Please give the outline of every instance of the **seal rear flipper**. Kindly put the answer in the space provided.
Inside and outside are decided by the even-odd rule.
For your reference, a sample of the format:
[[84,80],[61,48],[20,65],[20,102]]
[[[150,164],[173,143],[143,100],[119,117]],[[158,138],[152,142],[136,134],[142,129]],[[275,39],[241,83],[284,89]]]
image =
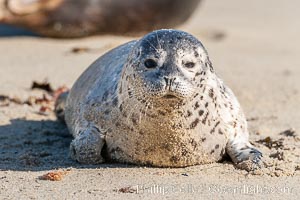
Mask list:
[[69,91],[65,92],[64,92],[60,94],[55,103],[55,112],[56,116],[59,120],[64,122],[65,120],[65,108],[66,102],[69,92]]
[[102,150],[105,145],[105,135],[101,133],[100,129],[93,125],[92,125],[83,130],[79,131],[77,135],[72,141],[70,145],[70,157],[74,160],[80,163],[85,164],[99,164],[105,162],[105,160],[102,156]]

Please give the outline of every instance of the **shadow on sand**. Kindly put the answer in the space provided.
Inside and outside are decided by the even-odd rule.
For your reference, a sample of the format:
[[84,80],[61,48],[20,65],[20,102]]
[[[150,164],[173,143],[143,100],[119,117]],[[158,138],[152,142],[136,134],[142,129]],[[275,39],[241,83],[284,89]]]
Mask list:
[[0,126],[0,170],[29,171],[33,171],[50,170],[60,168],[66,168],[70,167],[77,168],[121,168],[131,168],[137,166],[112,163],[97,165],[82,165],[72,160],[69,156],[69,145],[73,137],[68,132],[67,127],[63,124],[57,121],[45,120],[47,121],[30,121],[22,119],[13,119],[9,125]]

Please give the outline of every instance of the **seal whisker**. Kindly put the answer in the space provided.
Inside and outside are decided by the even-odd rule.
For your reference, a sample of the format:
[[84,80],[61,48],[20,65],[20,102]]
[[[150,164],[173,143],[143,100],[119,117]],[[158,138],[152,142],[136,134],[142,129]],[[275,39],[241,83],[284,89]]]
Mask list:
[[139,96],[134,93],[133,92],[131,96],[127,96],[126,100],[123,100],[124,103],[127,104],[124,108],[125,112],[129,106],[131,106],[130,102],[125,101],[128,100],[132,98],[137,99],[138,97]]
[[159,50],[148,40],[146,40],[154,50],[158,53],[159,53]]
[[128,99],[131,97],[127,96],[125,95],[127,94],[120,94],[118,95],[118,94],[111,96],[108,96],[112,99],[104,101],[103,103],[109,103],[113,102],[117,99],[122,99],[123,101]]
[[[141,124],[143,117],[145,115],[146,111],[146,108],[148,104],[150,101],[150,99],[146,98],[145,101],[144,105],[143,103],[144,107],[143,105],[140,111],[140,116],[138,117],[140,117],[139,121]],[[143,116],[143,111],[144,113],[144,114]]]
[[128,115],[127,116],[127,122],[129,125],[129,121],[132,116],[137,108],[140,108],[142,106],[140,104],[136,104],[130,111]]
[[139,114],[139,123],[143,122],[142,121],[143,115],[144,110],[145,112],[145,108],[147,104],[147,100],[146,99],[145,105],[141,107]]
[[155,32],[156,33],[156,37],[158,45],[159,45],[159,49],[162,49],[162,47],[159,40],[158,34],[159,33]]
[[144,114],[141,116],[144,117],[146,120],[147,115],[147,111],[150,104],[151,104],[151,100],[149,99],[147,99],[145,104],[144,111],[143,109]]

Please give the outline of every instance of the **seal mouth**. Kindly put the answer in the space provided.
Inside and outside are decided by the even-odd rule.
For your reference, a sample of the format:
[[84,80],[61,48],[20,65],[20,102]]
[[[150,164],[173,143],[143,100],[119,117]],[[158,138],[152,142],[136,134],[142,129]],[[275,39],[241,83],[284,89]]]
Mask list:
[[173,99],[178,97],[176,96],[171,94],[167,94],[163,96],[164,98],[169,99]]

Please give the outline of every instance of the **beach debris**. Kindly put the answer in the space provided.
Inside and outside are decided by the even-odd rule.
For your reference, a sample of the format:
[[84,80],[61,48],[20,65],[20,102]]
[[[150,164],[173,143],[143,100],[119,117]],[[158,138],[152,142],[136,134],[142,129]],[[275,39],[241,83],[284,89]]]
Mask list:
[[64,176],[68,174],[69,171],[56,171],[52,172],[49,172],[39,177],[40,180],[58,181],[61,181],[64,177]]
[[291,128],[291,129],[286,130],[280,133],[279,134],[279,135],[283,135],[289,137],[296,137],[296,131],[295,130]]
[[261,140],[255,141],[264,145],[270,149],[275,148],[275,149],[279,149],[283,148],[283,140],[285,139],[281,138],[277,140],[270,139],[272,138],[268,136],[268,137],[265,138]]
[[59,87],[58,88],[54,90],[50,83],[46,80],[43,82],[33,81],[31,88],[32,89],[40,89],[45,91],[55,98],[54,99],[55,101],[60,94],[69,90],[69,88],[64,85]]
[[60,95],[61,94],[69,90],[69,88],[65,86],[58,87],[55,91],[52,87],[47,81],[40,83],[36,81],[33,81],[31,88],[32,89],[40,89],[48,93],[44,93],[42,97],[30,96],[29,96],[27,100],[23,101],[20,98],[16,97],[11,98],[8,96],[4,95],[0,95],[0,107],[9,106],[11,102],[21,105],[26,104],[30,106],[39,105],[40,107],[38,112],[37,113],[37,114],[46,115],[50,114],[48,113],[54,110],[54,104],[57,99]]
[[225,32],[221,31],[215,31],[211,32],[210,38],[217,41],[220,41],[226,38],[226,36],[227,36]]
[[70,51],[70,53],[76,54],[87,53],[98,53],[106,50],[113,47],[113,46],[117,46],[118,45],[111,44],[107,44],[102,46],[98,48],[83,47],[85,46],[79,47],[73,47]]
[[28,104],[28,105],[32,106],[37,104],[38,105],[46,105],[50,104],[53,100],[46,96],[46,94],[43,94],[43,96],[41,98],[33,96],[30,96],[24,103]]
[[127,187],[125,187],[118,189],[113,190],[116,192],[123,193],[136,193],[137,191],[138,190],[133,188],[129,186]]
[[0,107],[2,107],[9,106],[10,102],[10,98],[9,97],[4,95],[0,95]]
[[32,89],[40,89],[48,92],[51,93],[53,92],[52,86],[50,84],[46,79],[44,82],[41,82],[33,81],[31,88]]
[[36,105],[49,105],[49,104],[54,101],[50,98],[45,95],[47,94],[43,94],[43,97],[41,97],[29,96],[27,100],[26,101],[22,101],[20,98],[16,97],[11,98],[11,97],[3,95],[0,95],[0,107],[10,106],[10,103],[14,103],[20,105],[26,104],[31,106]]
[[23,102],[17,97],[10,98],[9,96],[4,95],[0,95],[0,107],[2,107],[9,106],[11,102],[17,104],[23,104]]
[[36,113],[43,115],[48,115],[49,113],[50,112],[54,110],[54,102],[53,97],[45,94],[41,97],[30,96],[24,103],[25,103],[31,106],[38,105],[40,106],[39,111]]
[[282,151],[276,151],[276,152],[269,155],[270,158],[275,158],[279,160],[284,160],[284,152]]
[[40,107],[38,111],[36,112],[37,114],[46,116],[50,114],[50,113],[54,111],[54,106],[55,102],[60,95],[65,92],[69,90],[69,88],[65,86],[58,87],[58,88],[54,90],[51,85],[47,81],[41,82],[33,81],[31,88],[32,89],[40,89],[46,92],[44,93],[43,93],[42,97],[33,96],[29,96],[26,101],[22,101],[20,98],[16,97],[11,98],[11,97],[4,95],[0,95],[0,107],[6,107],[10,105],[10,103],[13,103],[21,105],[28,104],[26,105],[32,106],[39,105]]
[[185,176],[190,176],[186,173],[183,173],[180,175]]
[[253,117],[247,118],[248,123],[249,122],[251,121],[266,120],[273,120],[278,119],[278,117],[273,115],[269,116],[257,117]]
[[41,106],[38,112],[36,113],[38,114],[46,116],[50,114],[49,113],[53,111],[53,108],[49,106]]
[[204,30],[206,31],[202,31],[201,34],[205,37],[211,40],[217,41],[221,41],[225,39],[227,36],[227,34],[222,30]]
[[16,104],[23,104],[22,100],[21,99],[17,97],[12,97],[14,98],[10,98],[10,101]]
[[165,174],[165,172],[154,172],[153,175],[157,175],[161,176]]
[[82,53],[90,52],[91,50],[91,48],[85,47],[74,47],[71,49],[71,53],[77,54]]
[[69,88],[65,86],[62,86],[58,88],[52,93],[52,95],[55,102],[59,96],[63,93],[69,91]]
[[246,119],[248,120],[246,121],[255,121],[259,120],[259,117],[251,117]]

